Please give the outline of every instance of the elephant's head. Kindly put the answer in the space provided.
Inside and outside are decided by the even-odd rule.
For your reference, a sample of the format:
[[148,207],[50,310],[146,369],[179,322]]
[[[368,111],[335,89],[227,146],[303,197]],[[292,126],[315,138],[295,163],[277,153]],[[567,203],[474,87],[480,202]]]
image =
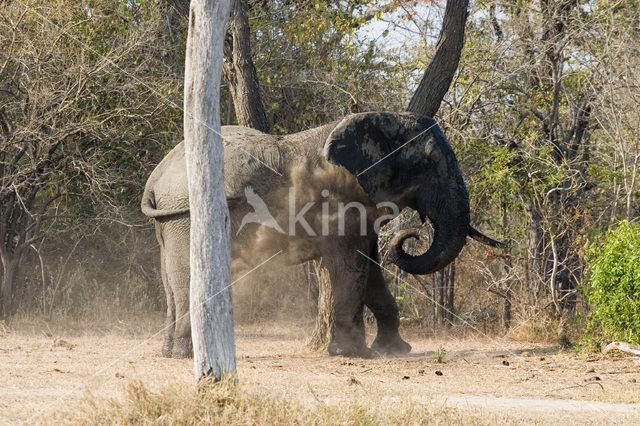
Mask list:
[[417,210],[422,220],[429,219],[434,229],[434,238],[430,247],[423,255],[413,256],[403,250],[403,242],[408,238],[418,236],[416,230],[409,230],[396,234],[391,242],[389,254],[390,260],[403,270],[415,274],[428,274],[443,268],[455,259],[464,246],[468,234],[487,243],[498,243],[483,236],[470,226],[469,198],[456,156],[443,132],[432,118],[412,113],[381,113],[375,112],[350,115],[341,121],[330,134],[324,146],[324,154],[328,161],[345,168],[355,175],[359,183],[374,202],[392,201],[400,207],[409,207]]

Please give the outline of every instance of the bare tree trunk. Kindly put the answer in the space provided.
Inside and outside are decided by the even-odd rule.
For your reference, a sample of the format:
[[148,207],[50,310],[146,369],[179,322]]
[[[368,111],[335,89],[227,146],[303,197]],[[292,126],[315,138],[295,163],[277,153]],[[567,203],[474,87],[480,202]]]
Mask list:
[[512,315],[511,309],[512,309],[512,301],[510,294],[512,293],[508,293],[504,299],[503,306],[503,314],[502,325],[505,330],[507,330],[510,328]]
[[448,325],[452,325],[454,320],[454,312],[455,280],[456,272],[455,261],[448,266],[449,272],[448,284],[446,297],[446,301],[445,306],[447,310],[446,316],[448,320]]
[[268,133],[270,129],[260,94],[257,72],[252,60],[251,49],[251,33],[248,18],[248,0],[235,0],[232,14],[231,31],[231,37],[227,37],[225,41],[225,50],[224,73],[233,97],[235,114],[239,124]]
[[431,324],[434,329],[438,324],[438,314],[440,310],[438,304],[438,289],[440,281],[439,278],[441,273],[437,272],[439,273],[433,274],[432,284],[432,288],[431,292],[433,297],[431,299],[432,324]]
[[16,313],[20,302],[18,292],[20,288],[19,284],[20,280],[20,270],[24,252],[24,246],[20,247],[14,247],[13,250],[8,250],[6,247],[0,248],[0,319],[8,318]]
[[189,189],[191,224],[191,257],[190,306],[194,360],[194,370],[196,377],[211,376],[218,380],[227,374],[236,374],[235,345],[232,306],[231,280],[230,219],[224,188],[224,175],[223,148],[220,131],[220,108],[219,101],[223,48],[226,24],[230,9],[230,0],[192,0],[191,5],[185,69],[185,100],[184,117],[185,151]]
[[308,261],[303,264],[299,266],[304,276],[305,284],[307,288],[307,297],[309,304],[309,306],[313,308],[313,314],[317,315],[319,292],[318,280],[315,278],[313,261]]
[[20,262],[20,258],[5,258],[3,255],[2,262],[2,275],[0,275],[0,319],[7,318],[15,314],[17,307],[17,299],[16,295],[18,275]]
[[464,36],[466,20],[468,15],[468,0],[448,0],[446,6],[442,29],[440,33],[435,55],[427,68],[417,89],[410,101],[406,110],[432,116],[436,114],[443,99],[447,92],[456,72],[464,43]]
[[[505,255],[503,264],[501,265],[502,275],[506,280],[504,284],[504,295],[503,310],[502,325],[505,330],[510,328],[512,316],[512,303],[513,293],[512,288],[514,284],[514,280],[511,276],[512,268],[512,261],[510,255]],[[502,201],[502,221],[503,239],[507,239],[508,219],[508,206],[506,201]]]
[[442,325],[446,322],[445,319],[446,311],[445,313],[444,300],[445,291],[447,280],[447,268],[438,271],[438,297],[437,324]]
[[312,263],[314,272],[318,286],[318,306],[314,330],[311,338],[308,344],[311,348],[319,350],[327,348],[333,337],[335,312],[333,296],[328,271],[323,266],[321,261],[313,261]]
[[528,205],[527,210],[527,283],[529,298],[529,306],[536,306],[538,294],[543,284],[542,279],[544,248],[543,237],[540,213],[534,205]]
[[454,317],[454,296],[455,274],[455,262],[453,262],[449,265],[436,273],[434,282],[437,283],[434,289],[434,295],[437,295],[437,305],[434,312],[437,315],[433,322],[447,327],[452,324]]
[[[512,288],[514,283],[513,279],[509,277],[505,283],[504,291],[503,314],[502,324],[504,329],[506,330],[510,328],[512,316],[512,304],[513,292]],[[510,275],[510,271],[512,267],[510,258],[507,258],[502,266],[503,271],[502,274],[505,277]]]

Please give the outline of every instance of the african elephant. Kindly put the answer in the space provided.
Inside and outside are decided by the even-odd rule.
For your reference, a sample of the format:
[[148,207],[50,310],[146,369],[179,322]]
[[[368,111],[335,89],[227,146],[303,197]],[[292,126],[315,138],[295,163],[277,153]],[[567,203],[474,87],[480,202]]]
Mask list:
[[[374,353],[393,354],[410,352],[411,346],[400,337],[398,307],[386,284],[380,267],[376,232],[380,224],[406,207],[416,210],[423,221],[429,219],[434,229],[433,242],[425,253],[415,256],[404,251],[403,241],[418,234],[411,230],[396,234],[390,243],[389,259],[400,268],[413,274],[427,274],[441,269],[456,258],[469,236],[490,244],[498,244],[470,226],[469,198],[455,154],[445,136],[432,118],[411,113],[372,112],[356,114],[320,127],[287,136],[268,135],[252,129],[238,126],[223,126],[225,189],[231,217],[233,276],[256,267],[272,269],[321,258],[329,273],[334,297],[335,329],[328,351],[332,355],[370,356]],[[183,143],[179,143],[156,167],[147,181],[141,204],[143,214],[155,220],[156,233],[161,249],[161,270],[167,298],[166,330],[163,351],[164,356],[187,357],[191,355],[189,304],[189,238],[190,226],[187,182]],[[363,320],[363,305],[370,307],[377,321],[377,336],[370,349],[366,347]]]

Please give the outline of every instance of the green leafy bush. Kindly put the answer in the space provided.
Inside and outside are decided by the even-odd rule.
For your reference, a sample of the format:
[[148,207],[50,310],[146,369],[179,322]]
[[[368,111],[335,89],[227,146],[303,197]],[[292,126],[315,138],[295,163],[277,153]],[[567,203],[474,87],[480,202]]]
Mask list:
[[590,287],[588,298],[593,308],[589,316],[589,323],[587,328],[591,337],[601,341],[613,339],[620,340],[635,344],[640,343],[640,225],[623,221],[617,228],[606,233],[601,240],[592,244],[589,249]]

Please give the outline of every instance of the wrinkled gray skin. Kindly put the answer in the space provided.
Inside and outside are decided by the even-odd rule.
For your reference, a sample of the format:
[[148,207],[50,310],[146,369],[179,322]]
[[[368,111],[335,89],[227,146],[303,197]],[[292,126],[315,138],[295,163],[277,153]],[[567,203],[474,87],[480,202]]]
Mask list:
[[[307,131],[282,137],[264,134],[255,130],[238,126],[223,126],[225,162],[225,187],[232,223],[232,266],[234,278],[278,254],[254,273],[321,258],[328,270],[334,294],[335,312],[335,334],[329,348],[330,354],[368,357],[375,353],[396,354],[409,352],[411,348],[399,335],[399,318],[397,305],[386,285],[380,267],[364,255],[378,261],[377,235],[372,231],[374,220],[385,212],[376,209],[376,202],[393,202],[401,209],[407,207],[417,210],[423,221],[429,219],[435,230],[433,243],[423,255],[413,256],[402,250],[404,239],[417,236],[414,230],[399,233],[391,241],[390,259],[402,269],[415,274],[431,273],[449,264],[460,252],[468,235],[481,239],[486,238],[470,227],[468,194],[454,153],[443,133],[431,118],[410,113],[364,113],[351,115],[340,121]],[[167,325],[163,349],[164,356],[187,357],[192,355],[189,310],[189,234],[188,193],[183,144],[179,143],[163,160],[152,173],[146,185],[141,205],[144,213],[155,220],[157,238],[161,248],[161,268],[167,299]],[[297,224],[295,236],[283,234],[268,226],[253,223],[245,224],[237,236],[244,215],[255,211],[248,205],[245,190],[249,187],[262,198],[282,229],[289,231],[289,187],[296,190],[296,214],[307,201],[342,202],[360,201],[378,215],[367,215],[367,235],[360,235],[359,224],[347,221],[347,234],[338,237],[334,219],[330,223],[330,236],[310,236]],[[377,336],[370,350],[366,345],[362,313],[364,304],[369,307],[377,320]],[[304,216],[319,234],[322,226],[313,216],[319,211],[311,209]],[[329,189],[330,196],[320,194],[321,189]]]

